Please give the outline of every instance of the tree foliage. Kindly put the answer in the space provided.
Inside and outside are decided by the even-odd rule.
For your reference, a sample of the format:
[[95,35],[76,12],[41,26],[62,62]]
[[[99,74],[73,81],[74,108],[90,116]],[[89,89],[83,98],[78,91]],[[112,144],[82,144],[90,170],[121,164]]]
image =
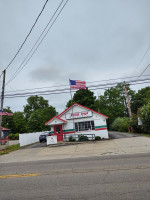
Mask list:
[[72,103],[76,103],[75,102],[87,107],[93,109],[95,109],[95,103],[96,97],[95,97],[93,92],[88,89],[81,89],[77,91],[76,92],[73,97],[72,102],[70,99],[68,102],[66,106],[67,107],[71,106]]
[[139,89],[137,93],[133,95],[132,102],[131,106],[132,112],[136,114],[139,108],[143,106],[148,103],[148,102],[150,99],[150,87],[144,87],[146,88],[142,88],[140,91]]
[[141,114],[143,126],[145,132],[150,133],[150,101],[145,105],[143,106],[141,110]]
[[46,122],[51,118],[56,115],[56,111],[54,107],[50,106],[48,107],[46,107],[42,109],[37,109],[33,111],[27,123],[28,131],[31,132],[38,132],[42,131],[49,130],[49,127],[47,126],[45,126],[45,122]]
[[27,99],[27,103],[24,107],[24,112],[14,112],[14,114],[8,106],[4,111],[11,113],[13,113],[13,115],[14,116],[3,116],[2,122],[2,126],[10,129],[12,133],[18,133],[33,132],[37,132],[42,131],[49,130],[49,126],[45,126],[45,122],[49,120],[51,118],[56,115],[56,111],[54,107],[49,105],[47,99],[46,101],[43,97],[37,96],[32,96]]
[[35,95],[37,96],[32,96],[27,99],[27,103],[24,107],[24,113],[27,120],[29,119],[32,113],[36,110],[37,110],[49,107],[48,100],[45,100],[43,97],[39,96]]
[[[112,124],[113,121],[118,117],[127,117],[128,115],[128,111],[127,106],[125,93],[124,86],[123,84],[118,84],[117,86],[106,90],[105,91],[103,96],[102,94],[96,102],[96,106],[98,110],[99,111],[104,114],[108,116],[109,117],[108,121],[108,125]],[[128,94],[131,100],[134,93],[135,92],[131,90],[128,84],[127,86]]]
[[122,118],[119,117],[115,119],[111,126],[111,130],[116,131],[124,132],[128,132],[128,130],[130,126],[130,119],[128,117],[124,117]]
[[26,120],[23,112],[14,112],[13,116],[12,117],[14,124],[14,130],[12,130],[14,134],[15,133],[26,133],[27,131]]

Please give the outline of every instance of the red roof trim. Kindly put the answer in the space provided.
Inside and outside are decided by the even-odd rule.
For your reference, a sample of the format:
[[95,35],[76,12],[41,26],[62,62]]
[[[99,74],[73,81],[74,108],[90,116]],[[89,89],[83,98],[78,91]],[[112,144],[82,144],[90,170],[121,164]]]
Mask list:
[[58,117],[62,116],[65,112],[69,110],[72,106],[77,105],[81,107],[85,108],[91,111],[103,116],[106,118],[107,118],[109,117],[96,111],[86,107],[80,104],[76,103],[75,103],[73,104],[62,112],[62,113],[59,114]]
[[63,122],[68,122],[64,120],[59,118],[58,116],[54,116],[54,117],[50,119],[50,120],[45,123],[46,126],[50,121],[51,121],[56,118],[57,119]]

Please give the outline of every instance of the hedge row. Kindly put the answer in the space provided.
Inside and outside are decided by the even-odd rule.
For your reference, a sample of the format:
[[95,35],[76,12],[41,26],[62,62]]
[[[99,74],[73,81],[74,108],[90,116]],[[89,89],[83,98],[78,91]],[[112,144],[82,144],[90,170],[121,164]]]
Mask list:
[[17,134],[9,134],[8,136],[10,140],[19,140],[19,133],[15,133]]

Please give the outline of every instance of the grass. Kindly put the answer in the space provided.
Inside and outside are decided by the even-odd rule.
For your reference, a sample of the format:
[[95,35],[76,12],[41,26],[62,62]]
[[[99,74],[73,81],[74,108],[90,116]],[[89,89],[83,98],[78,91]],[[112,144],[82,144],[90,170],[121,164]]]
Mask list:
[[12,151],[20,149],[20,148],[19,144],[17,144],[9,146],[7,149],[0,150],[0,155],[7,154],[11,152]]

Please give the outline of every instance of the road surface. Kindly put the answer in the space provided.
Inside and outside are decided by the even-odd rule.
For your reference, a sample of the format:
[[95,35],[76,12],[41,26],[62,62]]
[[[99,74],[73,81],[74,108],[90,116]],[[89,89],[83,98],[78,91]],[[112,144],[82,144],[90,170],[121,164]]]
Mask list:
[[121,132],[109,131],[108,134],[109,134],[109,138],[112,139],[126,138],[137,137],[138,137],[138,135],[126,133]]
[[57,199],[62,200],[66,199],[79,200],[89,199],[94,200],[150,200],[150,153],[144,154],[127,155],[111,156],[80,158],[39,161],[31,162],[9,163],[0,163],[0,200],[19,200],[21,199],[26,200],[50,199],[57,200]]

